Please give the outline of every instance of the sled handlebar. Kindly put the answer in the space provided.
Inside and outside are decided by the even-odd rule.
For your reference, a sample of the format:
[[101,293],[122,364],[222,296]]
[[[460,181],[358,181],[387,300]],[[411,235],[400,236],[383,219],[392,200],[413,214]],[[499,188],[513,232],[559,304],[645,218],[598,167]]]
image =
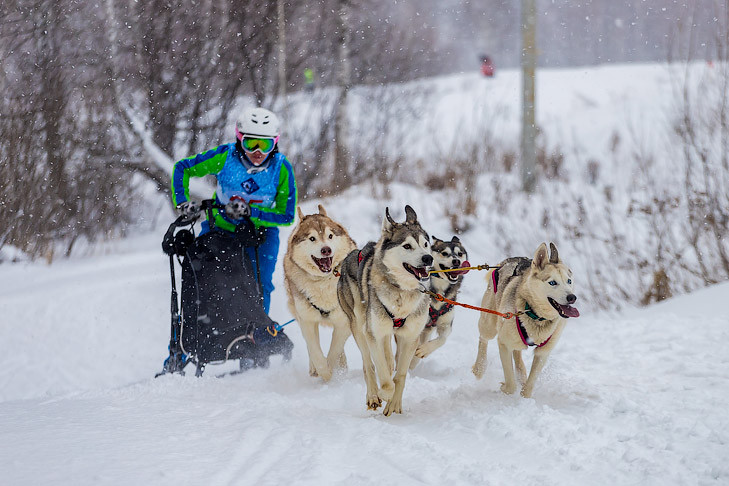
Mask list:
[[[164,252],[169,255],[174,255],[177,251],[176,239],[181,239],[181,236],[176,236],[175,231],[179,228],[194,224],[202,211],[211,210],[214,208],[220,209],[225,207],[211,199],[207,199],[200,202],[200,210],[193,215],[181,214],[170,224],[163,238],[162,247]],[[178,232],[179,234],[183,232]]]
[[201,213],[206,213],[209,219],[213,219],[212,210],[216,209],[223,212],[231,218],[236,219],[246,219],[250,217],[250,208],[249,203],[239,197],[233,197],[228,204],[222,204],[218,203],[213,199],[207,199],[200,201],[198,210],[193,214],[182,215],[174,222],[178,226],[182,226],[195,222]]

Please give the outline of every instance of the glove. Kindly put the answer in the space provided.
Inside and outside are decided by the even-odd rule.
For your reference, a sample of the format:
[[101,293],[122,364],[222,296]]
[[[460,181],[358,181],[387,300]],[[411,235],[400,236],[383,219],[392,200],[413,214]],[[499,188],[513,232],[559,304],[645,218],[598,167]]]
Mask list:
[[194,200],[188,200],[178,205],[177,209],[178,209],[181,215],[185,216],[186,219],[192,219],[196,217],[201,210],[201,202]]
[[237,220],[246,217],[250,217],[251,209],[248,203],[244,200],[242,198],[234,197],[226,204],[225,209],[225,213],[229,218]]

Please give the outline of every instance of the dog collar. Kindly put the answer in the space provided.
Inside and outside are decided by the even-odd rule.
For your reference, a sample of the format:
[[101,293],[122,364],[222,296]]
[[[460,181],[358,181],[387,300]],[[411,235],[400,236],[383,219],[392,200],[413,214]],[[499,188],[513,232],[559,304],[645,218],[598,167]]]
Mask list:
[[430,322],[424,327],[428,328],[436,326],[437,321],[439,317],[449,312],[455,305],[448,303],[444,303],[440,310],[436,310],[430,305],[429,310]]
[[536,344],[528,335],[526,329],[521,322],[517,315],[515,318],[517,326],[518,331],[521,339],[524,344],[529,347],[531,346],[542,347],[548,343],[552,336],[550,335],[545,341],[540,344]]
[[312,302],[309,296],[305,296],[308,302],[312,307],[318,311],[319,311],[322,316],[322,317],[326,317],[333,311],[326,311],[322,309]]
[[541,321],[547,320],[544,318],[540,317],[532,310],[531,309],[528,303],[529,302],[525,302],[525,314],[530,318],[534,320]]

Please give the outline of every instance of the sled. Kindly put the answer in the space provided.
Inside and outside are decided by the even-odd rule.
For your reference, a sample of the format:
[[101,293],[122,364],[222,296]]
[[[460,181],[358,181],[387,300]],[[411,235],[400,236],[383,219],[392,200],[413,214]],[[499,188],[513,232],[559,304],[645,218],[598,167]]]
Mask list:
[[[162,249],[169,256],[171,280],[171,317],[169,355],[164,362],[163,370],[155,376],[171,373],[184,374],[184,370],[190,362],[196,366],[195,376],[202,376],[206,365],[223,363],[232,359],[240,360],[240,370],[246,370],[255,367],[267,367],[271,354],[282,354],[285,361],[290,359],[293,344],[277,324],[263,311],[260,281],[253,270],[253,265],[245,253],[244,247],[258,246],[259,235],[251,221],[242,221],[235,233],[213,229],[195,238],[193,226],[199,215],[193,217],[179,216],[169,227],[163,238]],[[201,203],[202,210],[208,212],[208,221],[213,225],[212,209],[226,209],[212,200],[206,200]],[[181,291],[178,297],[175,269],[175,259],[181,267]]]

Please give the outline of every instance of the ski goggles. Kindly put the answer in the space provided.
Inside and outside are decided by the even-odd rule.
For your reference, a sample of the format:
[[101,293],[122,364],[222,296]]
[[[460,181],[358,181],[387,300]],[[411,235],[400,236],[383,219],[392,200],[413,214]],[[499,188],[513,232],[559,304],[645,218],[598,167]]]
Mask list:
[[242,148],[247,152],[251,153],[258,150],[263,154],[268,154],[274,149],[279,137],[272,138],[266,137],[250,137],[245,135],[240,138]]

